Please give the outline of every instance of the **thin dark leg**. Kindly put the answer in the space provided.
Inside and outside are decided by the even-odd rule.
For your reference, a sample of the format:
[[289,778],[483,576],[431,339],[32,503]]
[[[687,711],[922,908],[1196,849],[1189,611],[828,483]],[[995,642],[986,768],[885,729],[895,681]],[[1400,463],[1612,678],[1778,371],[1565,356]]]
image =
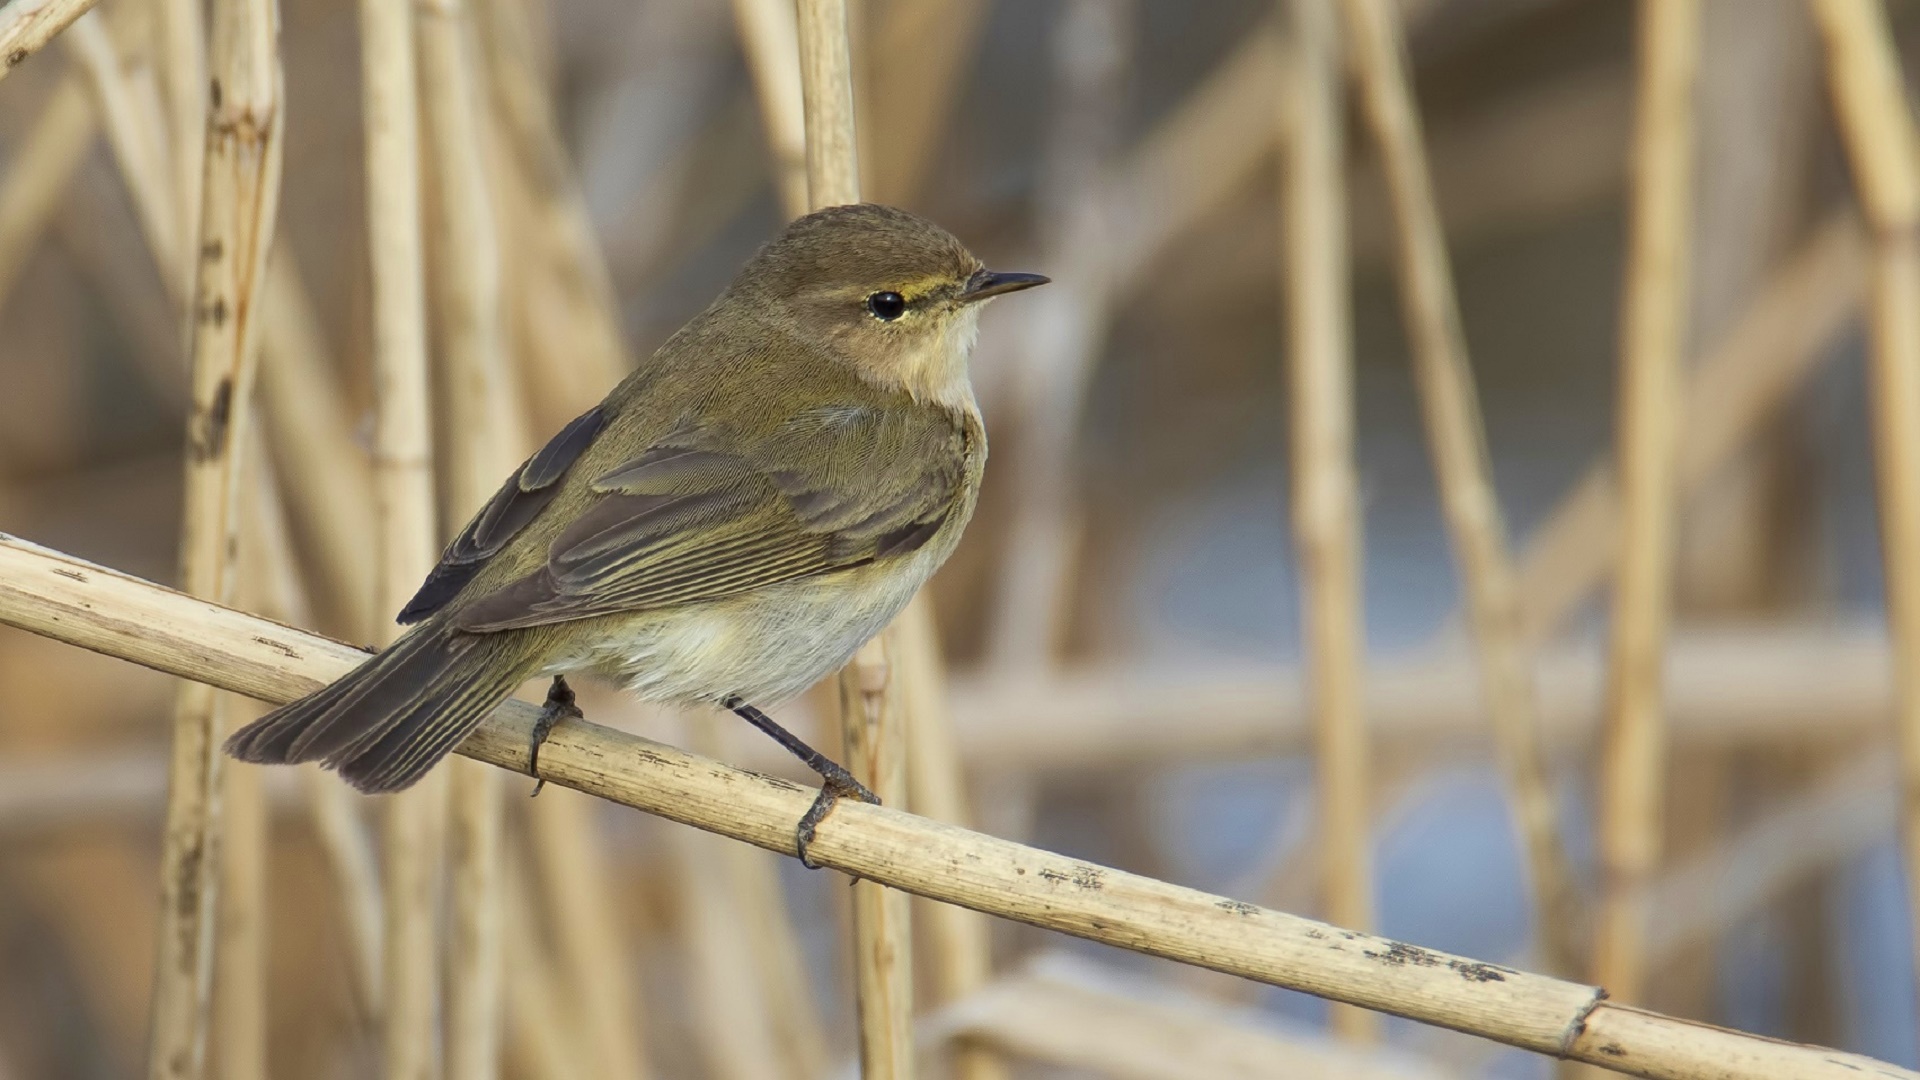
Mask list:
[[539,776],[539,751],[560,719],[583,719],[584,715],[577,705],[575,695],[562,675],[556,675],[551,684],[542,709],[535,722],[531,738],[529,770],[536,778],[536,785],[530,797],[538,795],[547,781]]
[[877,805],[881,800],[853,777],[847,769],[819,752],[777,723],[763,712],[734,695],[722,700],[722,705],[757,727],[823,778],[821,792],[800,821],[796,831],[796,848],[801,862],[809,868],[818,868],[808,857],[808,849],[820,821],[824,819],[839,798],[846,797]]

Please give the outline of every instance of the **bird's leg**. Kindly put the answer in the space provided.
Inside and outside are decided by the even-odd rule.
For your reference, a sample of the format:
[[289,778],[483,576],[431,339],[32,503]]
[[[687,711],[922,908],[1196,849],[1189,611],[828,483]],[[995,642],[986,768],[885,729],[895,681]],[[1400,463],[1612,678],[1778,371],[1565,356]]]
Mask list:
[[818,868],[808,857],[808,849],[820,821],[824,819],[839,798],[846,797],[877,805],[881,800],[856,779],[846,768],[822,754],[781,726],[763,712],[736,696],[729,696],[721,704],[772,738],[823,778],[822,789],[796,828],[796,846],[799,859],[808,868]]
[[560,719],[584,719],[584,714],[576,703],[576,696],[561,674],[553,678],[541,711],[536,719],[531,736],[529,772],[536,776],[536,785],[531,795],[537,797],[547,781],[539,776],[538,763],[540,749]]

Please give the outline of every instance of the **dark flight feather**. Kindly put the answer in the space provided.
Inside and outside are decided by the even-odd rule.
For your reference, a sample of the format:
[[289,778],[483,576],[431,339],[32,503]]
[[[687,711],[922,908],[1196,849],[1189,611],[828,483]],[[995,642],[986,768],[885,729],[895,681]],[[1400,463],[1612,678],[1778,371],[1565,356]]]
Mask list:
[[558,482],[605,425],[605,414],[598,406],[572,421],[515,471],[455,540],[451,543],[416,594],[400,612],[397,621],[404,626],[419,622],[451,601],[479,571],[487,559],[499,551],[543,510],[559,492]]
[[[782,425],[759,440],[682,425],[639,455],[595,478],[591,487],[602,495],[550,545],[546,565],[461,607],[453,619],[460,630],[485,633],[719,599],[779,583],[856,567],[916,551],[936,534],[963,490],[966,432],[953,418],[934,410],[841,409]],[[818,463],[800,472],[792,467],[795,460]],[[796,452],[795,443],[813,443],[806,452]]]

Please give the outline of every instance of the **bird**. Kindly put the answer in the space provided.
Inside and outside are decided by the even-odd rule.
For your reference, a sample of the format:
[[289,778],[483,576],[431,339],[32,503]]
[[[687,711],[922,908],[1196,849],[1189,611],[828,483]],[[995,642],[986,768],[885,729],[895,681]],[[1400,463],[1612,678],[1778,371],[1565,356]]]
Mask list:
[[556,724],[581,715],[566,675],[589,672],[610,678],[641,699],[680,707],[717,706],[747,718],[822,776],[820,795],[795,831],[803,863],[816,826],[840,796],[877,801],[848,771],[788,732],[765,713],[843,665],[894,618],[953,551],[976,507],[988,446],[968,367],[985,301],[1048,282],[1042,274],[991,271],[945,228],[900,209],[863,202],[822,209],[794,220],[745,263],[727,288],[592,408],[565,425],[515,471],[454,539],[398,617],[406,632],[341,678],[238,729],[224,747],[237,760],[266,764],[318,762],[364,793],[395,792],[414,784],[527,680],[553,679],[531,741],[534,776],[540,746]]

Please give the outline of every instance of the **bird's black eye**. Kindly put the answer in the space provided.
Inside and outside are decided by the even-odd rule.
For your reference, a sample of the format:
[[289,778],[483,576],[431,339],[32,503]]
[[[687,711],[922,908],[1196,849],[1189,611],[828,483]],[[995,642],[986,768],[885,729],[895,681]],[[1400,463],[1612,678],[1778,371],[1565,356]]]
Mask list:
[[905,312],[907,305],[905,298],[899,292],[883,291],[870,294],[866,300],[867,310],[875,317],[883,321],[889,322],[899,319]]

